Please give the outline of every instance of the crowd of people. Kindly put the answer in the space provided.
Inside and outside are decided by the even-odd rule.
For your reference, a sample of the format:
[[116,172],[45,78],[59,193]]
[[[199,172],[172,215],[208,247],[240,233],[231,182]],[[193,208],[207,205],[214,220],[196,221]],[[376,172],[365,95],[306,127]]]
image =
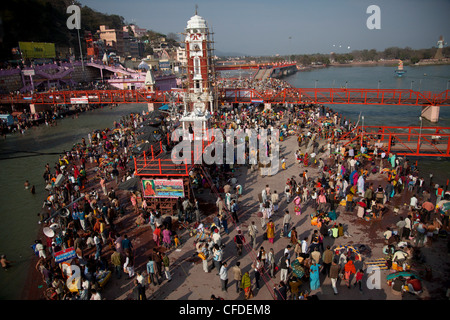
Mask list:
[[[215,268],[223,291],[228,291],[229,271],[236,282],[236,292],[244,291],[244,299],[251,299],[268,279],[276,279],[277,284],[273,289],[273,297],[278,300],[311,298],[310,293],[320,288],[323,277],[330,277],[335,295],[338,294],[337,283],[343,280],[348,287],[354,286],[363,291],[362,280],[365,270],[360,253],[345,248],[337,250],[323,243],[328,239],[348,236],[347,226],[335,221],[339,212],[355,213],[362,220],[381,219],[399,196],[406,195],[411,199],[406,217],[399,216],[399,222],[385,233],[387,261],[405,270],[422,246],[430,244],[440,231],[448,228],[449,210],[445,210],[448,198],[443,187],[426,183],[418,167],[407,159],[385,154],[378,141],[365,139],[361,146],[343,146],[338,137],[352,129],[352,124],[331,109],[313,104],[293,105],[266,110],[251,104],[216,111],[213,125],[218,128],[281,130],[283,138],[290,136],[297,140],[296,149],[286,151],[295,162],[295,175],[288,179],[283,193],[278,193],[267,184],[257,196],[259,222],[250,221],[247,228],[243,227],[240,204],[245,184],[236,180],[233,173],[243,165],[217,164],[193,168],[189,174],[194,189],[211,189],[217,197],[217,212],[203,212],[203,215],[212,216],[213,222],[209,224],[202,220],[198,203],[179,198],[176,205],[177,220],[192,225],[195,237],[195,252],[202,261],[203,271],[208,273]],[[170,250],[179,246],[180,242],[171,217],[164,217],[158,209],[150,208],[139,192],[119,191],[117,185],[134,177],[133,148],[139,142],[135,131],[147,120],[145,115],[131,114],[114,123],[112,129],[96,130],[72,149],[62,154],[53,168],[46,164],[44,176],[49,193],[39,217],[42,227],[51,229],[56,235],[35,240],[35,252],[39,259],[36,268],[42,276],[48,299],[101,299],[102,286],[112,277],[120,278],[124,271],[135,284],[135,299],[147,299],[146,289],[150,285],[159,286],[163,280],[171,281],[170,265]],[[134,270],[135,251],[127,234],[123,234],[116,223],[127,215],[132,216],[136,226],[151,225],[154,248],[164,248],[149,255],[145,270]],[[65,286],[65,270],[55,260],[55,253],[73,246],[81,272],[81,289],[72,291]],[[250,272],[242,272],[239,261],[229,266],[225,254],[222,235],[231,233],[230,224],[235,225],[237,234],[230,240],[236,247],[236,257],[255,254]],[[311,236],[299,239],[293,221],[294,216],[303,216],[310,207]],[[282,252],[274,252],[275,221],[282,221],[282,236],[290,242]],[[367,183],[368,176],[382,173],[387,185]],[[279,210],[282,197],[293,204],[294,212]],[[277,142],[269,139],[265,149],[268,155]],[[244,170],[255,170],[262,165],[246,163]],[[163,122],[163,132],[171,132],[173,125]],[[259,233],[269,247],[257,242]],[[400,255],[399,251],[406,252],[402,259],[396,260]],[[255,85],[268,85],[264,82]]]
[[[238,256],[242,255],[242,245],[251,246],[257,254],[250,273],[243,276],[238,273],[238,263],[232,268],[236,285],[241,284],[241,288],[245,288],[245,299],[251,298],[255,295],[248,283],[254,283],[253,288],[258,290],[264,274],[274,278],[275,270],[280,270],[280,282],[274,289],[275,299],[299,298],[306,297],[299,290],[299,283],[309,279],[309,291],[315,291],[320,287],[319,272],[331,279],[334,294],[338,294],[336,283],[342,280],[348,287],[355,286],[362,292],[362,280],[366,268],[359,253],[345,248],[334,250],[328,246],[324,249],[324,238],[349,237],[348,227],[336,222],[337,211],[355,214],[361,220],[381,220],[388,211],[398,216],[399,222],[389,228],[383,235],[386,245],[384,249],[386,265],[394,270],[409,270],[414,263],[420,263],[420,251],[423,246],[429,245],[448,229],[448,219],[450,212],[445,204],[450,201],[450,193],[431,181],[426,182],[417,165],[392,153],[387,155],[379,141],[365,137],[361,146],[350,145],[345,146],[339,141],[338,136],[351,131],[353,125],[329,108],[310,104],[289,108],[283,113],[257,111],[245,106],[234,111],[226,111],[218,115],[223,127],[229,126],[237,129],[256,128],[282,129],[285,120],[298,142],[298,149],[289,152],[295,159],[300,174],[287,179],[284,195],[288,203],[293,202],[295,215],[301,215],[309,207],[313,209],[310,217],[312,232],[311,238],[299,239],[291,221],[292,214],[287,210],[282,218],[282,235],[291,239],[290,245],[282,252],[280,261],[275,261],[273,249],[267,253],[262,246],[258,252],[255,235],[260,227],[268,244],[273,245],[275,238],[274,219],[281,219],[276,213],[281,197],[267,185],[258,193],[260,226],[253,221],[248,228],[248,240],[239,229],[238,236],[234,238]],[[218,261],[225,260],[220,247],[213,238],[220,238],[215,233],[208,245],[208,240],[196,250],[202,254],[204,266],[210,256],[223,282],[223,270]],[[399,214],[399,208],[404,197],[410,199],[405,213]],[[302,275],[298,276],[291,264],[296,260],[301,267]],[[223,219],[220,214],[214,226],[220,230]],[[372,176],[377,176],[378,182],[374,185]],[[223,199],[229,199],[230,195],[224,192]],[[310,175],[307,170],[318,172]],[[296,258],[290,258],[295,252]]]
[[256,79],[252,77],[248,77],[239,79],[233,78],[224,78],[218,81],[217,84],[218,88],[241,88],[252,89],[256,90],[260,92],[268,92],[277,93],[287,88],[292,88],[292,85],[280,79],[270,77],[263,79]]
[[[161,231],[161,239],[166,247],[171,245],[175,237],[167,238],[165,230],[170,228],[157,211],[146,207],[145,200],[137,204],[140,193],[133,190],[119,190],[119,186],[133,177],[135,170],[133,160],[136,146],[140,143],[139,136],[135,131],[141,123],[147,120],[143,114],[131,114],[114,123],[112,129],[95,130],[74,147],[61,155],[53,167],[46,163],[43,179],[47,185],[48,196],[38,217],[44,231],[42,238],[36,240],[34,246],[36,254],[39,258],[36,267],[47,286],[46,290],[47,298],[58,299],[97,299],[103,286],[113,274],[119,279],[124,271],[129,278],[142,279],[134,269],[134,249],[127,234],[123,234],[119,225],[121,218],[131,214],[136,224],[148,224]],[[59,263],[55,263],[55,254],[72,247],[76,255],[77,265],[81,268],[82,280],[81,289],[71,291],[65,284],[67,278]],[[170,282],[170,274],[164,270],[168,265],[168,258],[163,251],[155,251],[151,258],[155,263],[155,271],[158,276],[164,275]]]
[[[73,107],[68,105],[54,105],[51,110],[40,111],[33,113],[25,109],[21,112],[17,111],[12,113],[14,119],[14,123],[9,123],[6,121],[0,121],[0,132],[5,140],[8,134],[25,134],[30,129],[41,125],[50,126],[57,126],[59,120],[67,117],[71,117],[75,118],[79,116],[80,113],[105,107],[106,106],[101,104],[95,105],[84,104]],[[1,110],[0,114],[9,114],[9,113]]]

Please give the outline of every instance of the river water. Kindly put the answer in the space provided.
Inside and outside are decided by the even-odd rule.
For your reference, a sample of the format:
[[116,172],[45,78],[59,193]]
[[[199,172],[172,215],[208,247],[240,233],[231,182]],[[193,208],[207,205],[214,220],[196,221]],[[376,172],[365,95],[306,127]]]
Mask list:
[[[107,107],[81,114],[78,118],[67,118],[59,120],[58,125],[54,127],[41,126],[30,129],[24,134],[9,135],[5,140],[0,140],[0,204],[0,216],[2,220],[0,227],[0,254],[5,254],[9,260],[15,261],[14,266],[7,272],[1,270],[0,283],[0,299],[19,299],[24,286],[31,259],[34,254],[31,249],[39,228],[37,215],[40,211],[46,194],[44,181],[42,177],[45,164],[49,163],[52,168],[58,157],[58,153],[69,149],[83,137],[87,138],[88,133],[94,130],[110,127],[124,115],[134,112],[141,112],[146,109],[146,104],[132,104],[111,108]],[[408,67],[406,75],[402,78],[395,77],[393,67],[333,67],[297,73],[284,79],[295,87],[336,87],[361,88],[386,88],[410,89],[417,90],[441,92],[447,88],[447,82],[450,78],[450,66]],[[365,117],[365,125],[419,125],[420,107],[336,105],[331,107],[351,120],[355,122],[361,112]],[[423,172],[433,172],[436,182],[443,183],[450,175],[450,162],[446,160],[426,159],[419,159],[419,165]],[[450,127],[450,107],[442,107],[440,121],[437,125]],[[23,187],[26,180],[36,187],[36,194],[32,194]],[[22,151],[47,153],[49,155],[33,155]],[[423,122],[424,126],[433,124]]]
[[[352,88],[409,89],[416,91],[428,91],[439,93],[450,88],[450,65],[437,65],[433,66],[418,66],[404,67],[407,71],[405,75],[400,78],[395,75],[393,67],[381,66],[359,67],[331,67],[299,72],[283,79],[295,87],[300,88],[339,88],[343,87]],[[421,106],[380,106],[358,105],[337,105],[330,105],[330,107],[350,120],[356,122],[360,114],[364,117],[364,125],[371,126],[420,126],[420,120]],[[423,158],[408,157],[413,162],[418,161],[420,171],[428,174],[424,176],[426,183],[429,178],[429,173],[433,174],[433,183],[445,184],[450,176],[450,159],[422,157]],[[432,123],[423,119],[423,126],[433,126],[450,127],[450,107],[440,107],[439,123]]]
[[[402,77],[397,77],[394,72],[395,68],[382,66],[364,67],[332,67],[300,72],[282,79],[299,88],[338,88],[345,87],[350,88],[411,89],[415,91],[428,91],[439,93],[450,88],[450,65],[422,66],[406,67],[407,73]],[[421,106],[378,106],[356,105],[332,105],[333,109],[353,121],[357,120],[360,113],[365,116],[365,125],[383,125],[387,126],[391,125],[404,126],[420,125],[419,119]],[[450,127],[450,107],[441,107],[439,123],[433,124],[424,119],[423,126],[441,126]]]

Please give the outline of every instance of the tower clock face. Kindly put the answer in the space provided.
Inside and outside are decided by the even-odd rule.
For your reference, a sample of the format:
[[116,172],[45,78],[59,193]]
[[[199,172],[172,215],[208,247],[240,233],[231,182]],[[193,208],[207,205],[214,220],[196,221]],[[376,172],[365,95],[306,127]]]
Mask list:
[[190,57],[199,57],[203,55],[202,52],[202,44],[200,43],[192,43],[191,46],[192,49],[190,51]]
[[196,114],[202,114],[203,112],[204,104],[200,102],[195,102],[194,105],[194,110]]

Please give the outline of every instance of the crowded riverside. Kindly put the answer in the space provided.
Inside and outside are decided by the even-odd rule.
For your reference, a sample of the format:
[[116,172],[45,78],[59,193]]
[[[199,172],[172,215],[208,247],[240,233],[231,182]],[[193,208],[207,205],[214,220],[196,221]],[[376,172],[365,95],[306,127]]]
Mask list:
[[[438,267],[447,259],[450,248],[449,237],[450,193],[444,185],[435,184],[420,167],[420,163],[394,154],[386,154],[377,140],[367,138],[360,143],[345,145],[339,138],[357,125],[324,105],[307,103],[300,105],[273,105],[270,109],[258,104],[223,105],[212,116],[210,128],[240,130],[253,129],[262,134],[262,130],[279,131],[279,141],[270,140],[265,149],[268,155],[279,145],[281,166],[271,174],[262,174],[262,164],[204,164],[189,169],[189,184],[193,192],[192,198],[178,198],[172,211],[162,210],[145,195],[134,162],[146,145],[160,142],[145,134],[145,127],[157,128],[161,141],[181,125],[178,119],[171,119],[167,113],[156,111],[129,114],[112,123],[110,128],[98,128],[69,149],[55,157],[55,163],[43,164],[43,177],[48,193],[38,217],[41,230],[34,243],[35,260],[31,274],[41,284],[33,299],[64,300],[130,300],[221,299],[230,300],[373,299],[448,299],[446,271]],[[273,79],[250,82],[251,87],[275,91],[289,85]],[[379,287],[369,287],[375,270]],[[4,268],[15,268],[4,256]],[[173,147],[171,140],[165,147]],[[252,155],[246,151],[246,160]]]

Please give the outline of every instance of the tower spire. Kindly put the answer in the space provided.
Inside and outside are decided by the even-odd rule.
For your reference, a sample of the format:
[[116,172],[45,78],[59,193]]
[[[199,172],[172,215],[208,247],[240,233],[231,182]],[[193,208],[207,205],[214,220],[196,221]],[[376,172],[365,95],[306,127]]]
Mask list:
[[196,3],[195,8],[195,15],[197,15],[198,6]]

